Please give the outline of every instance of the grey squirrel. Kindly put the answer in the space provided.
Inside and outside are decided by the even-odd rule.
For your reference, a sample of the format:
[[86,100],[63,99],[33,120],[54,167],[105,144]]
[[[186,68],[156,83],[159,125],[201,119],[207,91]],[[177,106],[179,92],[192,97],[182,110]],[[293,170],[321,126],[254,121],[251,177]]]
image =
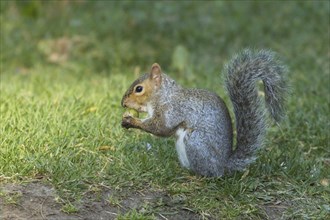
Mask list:
[[[163,137],[176,136],[176,148],[181,165],[202,176],[221,176],[228,172],[243,170],[256,159],[256,151],[262,146],[267,126],[266,109],[268,110],[273,119],[277,122],[284,116],[284,102],[286,97],[287,87],[285,77],[286,69],[271,51],[263,50],[256,52],[246,49],[233,58],[225,68],[225,86],[233,105],[237,130],[236,148],[233,150],[233,131],[231,118],[228,110],[223,100],[213,92],[201,89],[191,89],[183,88],[161,70],[160,66],[156,63],[152,65],[150,73],[146,73],[133,82],[122,98],[121,105],[126,108],[134,109],[140,112],[148,112],[148,118],[140,119],[130,115],[124,115],[122,119],[122,127],[127,128],[136,128]],[[263,81],[266,107],[265,108],[258,94],[257,81]]]

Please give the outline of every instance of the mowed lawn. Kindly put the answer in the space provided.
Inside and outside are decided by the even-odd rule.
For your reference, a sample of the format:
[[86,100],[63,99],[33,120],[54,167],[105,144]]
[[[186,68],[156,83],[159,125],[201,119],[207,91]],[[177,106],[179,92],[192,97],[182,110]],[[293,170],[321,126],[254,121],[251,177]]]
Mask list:
[[[329,1],[247,2],[233,1],[179,2],[143,1],[139,2],[75,1],[1,1],[0,17],[1,21],[0,142],[0,184],[24,184],[36,180],[55,188],[58,201],[67,213],[79,212],[79,201],[83,201],[85,193],[102,191],[104,187],[118,192],[161,192],[171,200],[171,206],[191,211],[198,218],[225,219],[327,219],[330,214],[330,155],[329,140],[330,74],[329,15],[330,5]],[[231,102],[224,90],[222,76],[223,65],[237,52],[247,47],[259,49],[270,49],[276,51],[289,68],[288,80],[291,92],[287,104],[287,117],[281,124],[271,126],[267,135],[265,147],[259,152],[259,159],[246,171],[219,178],[207,178],[199,177],[180,167],[175,150],[173,139],[164,139],[136,130],[124,130],[120,124],[124,110],[120,105],[121,98],[132,81],[149,69],[152,63],[158,62],[163,70],[184,86],[209,89],[218,93],[232,110]],[[158,200],[158,204],[144,203],[142,208],[130,209],[118,214],[117,218],[155,219],[172,218],[162,211],[167,204]],[[124,206],[120,193],[114,198],[109,198],[109,205]],[[0,190],[0,197],[4,201],[19,202]]]

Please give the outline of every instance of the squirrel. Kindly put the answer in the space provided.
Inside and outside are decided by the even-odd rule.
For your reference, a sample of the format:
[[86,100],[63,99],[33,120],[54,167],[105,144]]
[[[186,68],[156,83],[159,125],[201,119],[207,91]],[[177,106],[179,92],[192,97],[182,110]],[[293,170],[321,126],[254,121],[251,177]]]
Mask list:
[[[184,88],[178,84],[170,77],[162,71],[160,65],[156,63],[152,65],[150,72],[143,75],[133,82],[124,95],[121,101],[122,107],[135,109],[139,112],[147,112],[148,116],[144,119],[136,118],[125,114],[122,119],[122,127],[139,129],[158,136],[165,137],[176,136],[176,148],[181,166],[186,168],[201,176],[218,177],[225,174],[243,170],[256,159],[256,151],[262,147],[266,129],[269,123],[266,116],[267,110],[275,122],[279,122],[285,115],[284,105],[287,91],[287,83],[284,76],[288,69],[276,57],[274,52],[267,50],[253,51],[249,49],[245,49],[233,58],[224,68],[225,77],[225,87],[232,103],[236,125],[236,146],[233,150],[233,132],[232,123],[229,111],[223,100],[215,93],[202,89]],[[265,106],[258,92],[258,81],[263,81],[265,101]]]

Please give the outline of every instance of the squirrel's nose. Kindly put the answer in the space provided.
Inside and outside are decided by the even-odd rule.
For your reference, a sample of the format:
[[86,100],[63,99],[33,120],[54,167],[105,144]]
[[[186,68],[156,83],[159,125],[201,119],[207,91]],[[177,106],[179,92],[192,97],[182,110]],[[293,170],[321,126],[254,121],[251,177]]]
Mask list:
[[127,107],[126,102],[125,104],[124,97],[121,101],[121,106],[125,108]]

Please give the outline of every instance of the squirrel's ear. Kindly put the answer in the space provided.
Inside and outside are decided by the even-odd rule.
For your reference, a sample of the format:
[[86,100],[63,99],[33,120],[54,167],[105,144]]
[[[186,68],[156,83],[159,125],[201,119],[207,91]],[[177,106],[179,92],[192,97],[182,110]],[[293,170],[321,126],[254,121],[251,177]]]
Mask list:
[[160,65],[158,63],[154,63],[151,68],[151,79],[155,81],[157,85],[160,85],[161,81],[161,73],[162,73]]
[[160,75],[161,73],[161,68],[159,64],[158,63],[154,63],[151,68],[151,74],[154,75]]

